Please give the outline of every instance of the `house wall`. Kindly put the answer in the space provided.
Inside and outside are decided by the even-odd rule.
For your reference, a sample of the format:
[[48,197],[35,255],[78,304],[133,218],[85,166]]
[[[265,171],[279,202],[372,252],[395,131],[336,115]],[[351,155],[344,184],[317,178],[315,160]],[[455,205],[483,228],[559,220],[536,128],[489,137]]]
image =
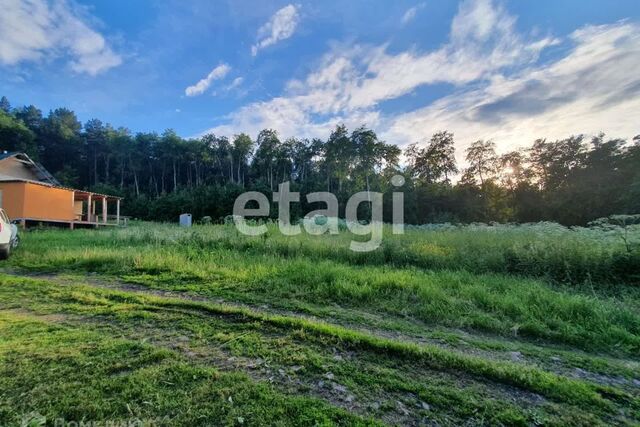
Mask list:
[[0,191],[2,191],[2,207],[8,215],[10,219],[19,218],[23,217],[24,207],[24,196],[25,188],[24,183],[14,182],[0,182]]
[[24,188],[24,205],[22,217],[36,219],[66,221],[73,221],[75,217],[74,210],[74,193],[70,190],[46,186],[30,183],[20,183]]
[[0,161],[0,175],[4,175],[21,179],[35,180],[37,181],[39,180],[36,174],[35,174],[23,163],[14,157],[10,157]]

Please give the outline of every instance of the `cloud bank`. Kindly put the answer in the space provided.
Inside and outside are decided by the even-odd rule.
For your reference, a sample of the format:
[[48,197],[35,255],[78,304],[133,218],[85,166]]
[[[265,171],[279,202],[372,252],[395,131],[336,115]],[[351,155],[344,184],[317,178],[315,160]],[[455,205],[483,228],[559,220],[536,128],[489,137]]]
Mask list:
[[64,0],[49,2],[42,0],[1,0],[0,5],[0,63],[7,65],[15,65],[24,62],[36,62],[59,57],[67,57],[69,66],[76,72],[94,76],[122,64],[122,58],[112,50],[103,36],[87,24],[80,8]]
[[[218,134],[255,133],[264,128],[276,128],[283,136],[316,137],[326,138],[335,125],[342,122],[351,128],[364,124],[373,128],[388,141],[400,145],[427,139],[434,132],[445,129],[454,131],[459,149],[478,139],[493,139],[501,151],[527,144],[540,137],[559,138],[578,133],[608,132],[614,136],[630,138],[639,132],[636,116],[640,108],[640,73],[633,71],[640,69],[640,27],[637,23],[619,22],[598,26],[585,26],[562,38],[524,34],[516,31],[516,19],[500,5],[489,0],[463,1],[451,23],[448,41],[437,49],[423,52],[412,49],[391,53],[386,45],[376,46],[351,45],[334,46],[304,79],[290,80],[281,95],[266,101],[250,103],[230,114],[225,124],[207,130]],[[451,87],[450,94],[406,112],[385,112],[385,102],[414,94],[417,89],[443,83]],[[553,59],[540,60],[541,52],[553,48]]]
[[554,62],[536,67],[530,67],[512,75],[495,74],[486,82],[474,88],[466,88],[420,109],[393,117],[385,133],[388,139],[406,142],[422,140],[429,133],[441,128],[453,130],[463,146],[479,138],[494,139],[503,150],[525,145],[540,137],[560,138],[579,133],[596,134],[601,131],[629,139],[640,132],[636,117],[640,107],[640,75],[631,71],[640,67],[640,25],[621,22],[612,25],[587,26],[573,32],[569,37],[568,43],[571,47],[567,54]]

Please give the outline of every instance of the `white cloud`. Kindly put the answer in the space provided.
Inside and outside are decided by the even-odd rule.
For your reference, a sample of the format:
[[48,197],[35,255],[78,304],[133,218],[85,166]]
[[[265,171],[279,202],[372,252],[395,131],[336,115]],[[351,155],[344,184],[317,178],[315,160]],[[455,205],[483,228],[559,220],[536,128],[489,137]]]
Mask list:
[[222,96],[227,95],[232,92],[239,96],[245,95],[249,91],[241,89],[241,87],[244,82],[244,77],[236,77],[228,84],[212,92],[212,96]]
[[64,0],[58,0],[50,3],[44,0],[0,0],[0,64],[13,65],[29,61],[36,61],[63,56],[69,56],[69,64],[75,72],[95,75],[121,64],[123,59],[111,49],[101,34],[90,28],[81,15],[79,8]]
[[512,76],[497,74],[486,84],[456,92],[420,109],[391,118],[389,127],[384,134],[387,139],[403,143],[422,140],[433,132],[442,129],[453,131],[461,149],[476,139],[494,139],[502,152],[532,143],[537,138],[545,137],[555,139],[583,133],[593,135],[603,131],[617,137],[630,138],[640,132],[636,115],[640,108],[640,75],[631,71],[640,69],[640,25],[622,22],[608,25],[584,27],[572,33],[570,37],[573,47],[563,58],[544,66],[528,68]]
[[380,113],[373,111],[360,111],[345,115],[334,115],[325,121],[315,122],[309,118],[308,112],[300,109],[296,103],[285,97],[279,97],[266,102],[253,103],[243,107],[229,116],[230,123],[213,128],[201,133],[211,133],[230,136],[242,132],[256,136],[260,130],[268,128],[275,129],[282,135],[286,137],[292,136],[314,138],[326,138],[331,130],[338,124],[343,123],[352,129],[364,124],[374,128],[380,124]]
[[[489,0],[463,2],[452,22],[448,42],[433,51],[421,52],[414,49],[390,54],[386,46],[335,46],[304,79],[289,81],[282,95],[267,101],[249,104],[230,114],[226,124],[208,130],[218,134],[255,133],[264,128],[274,128],[284,136],[315,137],[326,138],[336,124],[342,122],[353,128],[365,124],[377,130],[385,140],[401,145],[423,140],[436,131],[446,129],[455,132],[459,155],[465,146],[475,140],[492,138],[502,151],[523,144],[528,144],[538,137],[560,138],[577,133],[595,133],[602,131],[629,138],[640,131],[636,119],[640,106],[640,59],[640,25],[626,22],[584,27],[563,40],[552,37],[533,38],[516,30],[516,18]],[[380,103],[412,94],[418,86],[449,83],[453,93],[407,113],[381,112]],[[555,51],[562,56],[552,61],[538,62],[540,51],[560,43],[562,48]]]
[[516,20],[515,17],[511,16],[506,13],[501,5],[497,5],[490,0],[477,0],[475,1],[468,1],[461,3],[457,14],[452,21],[451,30],[451,35],[453,42],[458,44],[470,41],[478,41],[482,42],[494,34],[507,32],[511,33],[512,28]]
[[[245,126],[301,130],[296,134],[307,136],[304,132],[325,126],[324,134],[330,131],[327,127],[338,120],[350,121],[350,117],[366,118],[369,126],[379,125],[381,115],[373,110],[380,102],[407,94],[420,85],[444,82],[460,85],[479,79],[503,66],[526,63],[536,59],[539,51],[548,45],[550,41],[535,40],[537,48],[533,49],[514,33],[514,19],[501,9],[496,9],[493,21],[496,27],[496,34],[492,37],[486,37],[481,30],[471,31],[468,35],[460,34],[459,30],[452,25],[450,41],[435,51],[422,53],[414,51],[409,51],[392,54],[387,53],[386,46],[337,46],[323,58],[315,71],[302,80],[293,80],[288,83],[285,94],[269,101],[252,104],[244,107],[229,116],[231,123],[223,128],[225,132],[235,127],[239,132]],[[482,13],[470,13],[474,8],[463,4],[456,18],[458,23],[464,22],[467,27],[484,26],[484,17]],[[315,115],[329,116],[323,124],[313,123]],[[484,1],[470,6],[483,7]],[[222,133],[223,129],[213,129],[217,133]]]
[[401,23],[404,25],[413,20],[420,9],[424,8],[426,4],[424,2],[419,4],[408,9],[407,10],[403,15],[401,19]]
[[190,97],[200,95],[206,91],[210,86],[214,80],[222,79],[227,75],[231,68],[228,64],[222,63],[216,67],[204,78],[199,81],[194,85],[190,86],[185,89],[185,94]]
[[257,43],[251,47],[253,57],[257,54],[259,50],[272,45],[280,41],[291,37],[294,33],[299,21],[299,7],[290,3],[276,12],[267,23],[262,26],[258,31]]
[[243,83],[244,79],[243,77],[236,77],[226,88],[226,90],[229,91],[239,87],[242,83]]

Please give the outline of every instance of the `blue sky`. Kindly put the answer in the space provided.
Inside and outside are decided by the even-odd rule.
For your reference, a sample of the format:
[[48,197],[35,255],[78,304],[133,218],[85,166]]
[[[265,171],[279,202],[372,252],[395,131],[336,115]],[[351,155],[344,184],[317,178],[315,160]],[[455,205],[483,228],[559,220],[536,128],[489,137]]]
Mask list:
[[362,123],[375,129],[383,139],[401,146],[424,139],[442,128],[453,131],[460,147],[480,138],[493,139],[501,150],[516,148],[538,137],[561,138],[571,134],[603,132],[628,139],[640,132],[640,3],[636,1],[503,1],[497,0],[433,1],[342,1],[290,2],[246,1],[0,0],[0,94],[6,95],[14,106],[32,103],[45,110],[63,105],[75,110],[82,122],[94,117],[136,131],[160,131],[170,127],[186,138],[208,132],[230,135],[244,131],[254,136],[264,127],[276,128],[283,136],[326,138],[335,124],[343,122],[352,128]]

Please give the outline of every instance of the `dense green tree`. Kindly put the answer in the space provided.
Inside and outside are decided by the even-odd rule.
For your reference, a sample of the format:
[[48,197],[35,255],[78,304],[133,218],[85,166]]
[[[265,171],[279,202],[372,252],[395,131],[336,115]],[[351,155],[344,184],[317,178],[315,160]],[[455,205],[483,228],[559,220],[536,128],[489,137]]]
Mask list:
[[278,171],[278,163],[281,159],[281,144],[277,132],[271,129],[266,129],[259,132],[256,142],[257,148],[253,159],[252,166],[255,178],[263,181],[268,184],[270,190],[274,191],[274,184],[277,185],[277,179],[275,175]]
[[82,126],[73,112],[65,108],[59,108],[50,112],[44,120],[39,137],[39,141],[41,154],[40,159],[45,167],[59,179],[64,185],[75,186],[79,184],[81,166],[85,161],[84,145],[80,133]]
[[424,148],[416,143],[409,146],[405,153],[412,172],[416,177],[427,183],[434,183],[443,181],[448,182],[450,177],[458,172],[455,156],[455,151],[453,134],[449,132],[444,131],[434,134]]
[[30,130],[37,133],[41,129],[43,122],[43,116],[41,110],[32,105],[13,110],[13,113],[17,119],[21,120]]
[[2,150],[13,152],[14,151],[24,152],[37,158],[37,147],[35,144],[35,134],[20,120],[0,109],[0,142]]
[[104,158],[107,154],[107,130],[103,125],[101,121],[97,119],[91,119],[85,123],[84,128],[84,134],[83,134],[86,146],[86,156],[88,160],[89,158],[87,175],[89,178],[89,183],[96,186],[99,182],[98,170],[99,158]]
[[[640,135],[628,142],[599,135],[589,139],[579,135],[553,141],[538,139],[525,149],[498,154],[494,143],[481,140],[471,143],[465,151],[465,168],[459,176],[456,162],[454,136],[448,131],[437,132],[427,140],[408,146],[401,163],[399,147],[380,140],[373,130],[361,126],[351,132],[343,125],[336,126],[326,140],[293,138],[282,140],[275,130],[266,129],[258,133],[255,143],[249,135],[239,134],[230,139],[210,134],[187,140],[168,128],[162,133],[139,133],[133,136],[129,130],[93,119],[82,125],[72,111],[62,108],[53,110],[46,116],[35,106],[12,108],[7,98],[0,100],[0,150],[25,152],[43,163],[63,184],[126,196],[123,213],[146,219],[173,220],[179,213],[190,211],[197,218],[207,215],[219,220],[230,214],[235,198],[243,191],[256,190],[271,194],[282,181],[290,181],[293,190],[302,192],[301,202],[291,209],[298,217],[314,208],[306,205],[304,193],[330,190],[337,195],[342,213],[349,196],[358,191],[377,191],[385,193],[385,220],[391,220],[391,193],[403,190],[405,197],[405,220],[410,223],[450,221],[557,221],[567,224],[584,224],[598,217],[640,212]],[[391,177],[401,173],[407,181],[400,189],[390,185]]]
[[493,178],[497,170],[497,160],[495,142],[479,140],[474,142],[465,150],[466,160],[469,165],[464,174],[463,180],[470,182],[479,182],[481,186],[485,184],[485,180]]
[[242,133],[235,136],[233,142],[233,155],[236,159],[236,182],[244,186],[249,165],[250,158],[253,153],[254,145],[254,141],[246,134]]
[[331,191],[336,190],[338,193],[342,191],[343,184],[347,179],[352,169],[355,150],[352,144],[352,140],[349,136],[347,128],[343,125],[338,125],[330,135],[329,138],[323,146],[323,157],[324,163],[323,167],[326,177],[327,191]]
[[0,111],[1,111],[7,114],[11,113],[11,106],[9,100],[5,97],[7,96],[2,96],[0,99]]

